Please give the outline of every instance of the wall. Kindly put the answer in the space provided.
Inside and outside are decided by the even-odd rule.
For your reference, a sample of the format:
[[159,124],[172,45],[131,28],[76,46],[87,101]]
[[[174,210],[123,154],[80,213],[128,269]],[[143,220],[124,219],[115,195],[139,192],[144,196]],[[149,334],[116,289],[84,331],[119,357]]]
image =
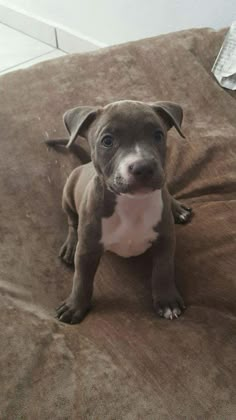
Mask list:
[[206,27],[220,28],[230,25],[232,21],[236,19],[236,4],[235,0],[0,0],[0,4],[21,10],[55,24],[65,26],[84,35],[101,42],[107,45],[119,43],[178,30],[193,27]]

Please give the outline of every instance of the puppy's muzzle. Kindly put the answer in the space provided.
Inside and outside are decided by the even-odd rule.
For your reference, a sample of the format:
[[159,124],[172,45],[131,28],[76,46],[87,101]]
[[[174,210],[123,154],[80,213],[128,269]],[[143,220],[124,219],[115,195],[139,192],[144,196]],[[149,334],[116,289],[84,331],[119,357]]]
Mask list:
[[159,163],[152,157],[150,158],[128,159],[120,165],[119,169],[116,174],[114,180],[114,189],[118,190],[119,193],[138,193],[151,191],[162,188],[164,181],[164,172],[162,168]]

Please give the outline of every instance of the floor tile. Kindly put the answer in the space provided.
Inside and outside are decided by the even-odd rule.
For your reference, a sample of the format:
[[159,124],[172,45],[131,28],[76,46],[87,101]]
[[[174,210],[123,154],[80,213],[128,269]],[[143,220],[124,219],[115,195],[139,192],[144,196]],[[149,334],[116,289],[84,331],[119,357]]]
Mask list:
[[3,71],[30,60],[48,53],[54,51],[52,47],[28,36],[9,27],[0,23],[0,71]]
[[67,55],[66,53],[57,49],[54,50],[48,53],[35,58],[31,60],[25,62],[6,70],[2,71],[0,71],[0,76],[7,73],[21,69],[27,68],[32,66],[36,64],[41,62],[50,60],[56,58],[58,58],[62,56]]

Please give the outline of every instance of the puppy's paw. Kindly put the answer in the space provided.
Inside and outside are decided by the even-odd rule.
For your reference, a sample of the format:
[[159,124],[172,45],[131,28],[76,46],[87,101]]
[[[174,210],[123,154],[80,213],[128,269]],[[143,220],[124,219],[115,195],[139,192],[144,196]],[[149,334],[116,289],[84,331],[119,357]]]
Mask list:
[[68,236],[65,242],[62,246],[59,252],[59,256],[66,264],[71,265],[74,263],[74,257],[76,249],[77,243],[77,237],[75,234],[74,236],[70,235],[71,236]]
[[90,309],[90,307],[88,306],[76,304],[69,297],[65,302],[60,305],[56,310],[56,316],[58,320],[65,323],[72,324],[80,323],[84,318]]
[[185,224],[189,222],[191,220],[192,216],[192,209],[182,204],[176,200],[175,199],[175,203],[173,207],[172,208],[174,219],[176,224]]
[[172,320],[179,317],[180,316],[182,312],[186,307],[182,298],[177,291],[174,296],[172,296],[161,298],[155,300],[154,305],[155,310],[159,316],[164,318],[167,319]]

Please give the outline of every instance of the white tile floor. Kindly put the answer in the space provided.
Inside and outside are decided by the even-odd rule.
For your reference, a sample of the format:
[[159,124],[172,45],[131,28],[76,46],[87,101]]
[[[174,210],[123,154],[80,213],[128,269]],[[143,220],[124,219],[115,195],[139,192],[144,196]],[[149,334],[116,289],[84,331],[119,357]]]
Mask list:
[[66,53],[58,49],[53,48],[51,46],[11,28],[3,24],[0,24],[0,76],[8,72],[16,70],[20,68],[25,68],[42,61],[65,55]]

